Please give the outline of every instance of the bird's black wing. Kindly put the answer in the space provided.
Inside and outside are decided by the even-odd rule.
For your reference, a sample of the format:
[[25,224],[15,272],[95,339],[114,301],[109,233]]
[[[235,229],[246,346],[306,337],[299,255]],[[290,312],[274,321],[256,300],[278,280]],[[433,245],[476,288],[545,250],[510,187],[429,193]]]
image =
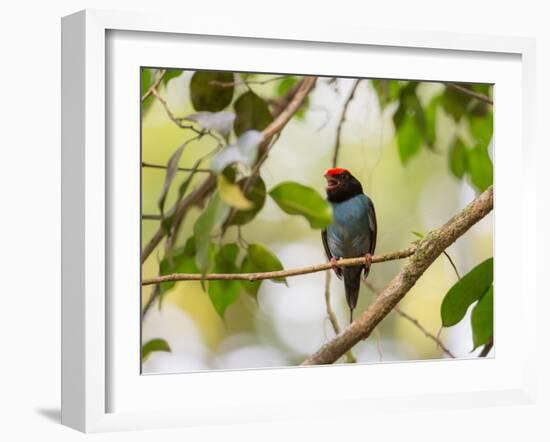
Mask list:
[[373,256],[375,251],[377,238],[377,222],[375,210],[372,200],[371,199],[368,210],[369,222],[369,228],[371,237],[369,253]]
[[[327,237],[327,232],[326,230],[322,230],[321,235],[324,248],[327,259],[330,260],[333,256],[329,249]],[[342,279],[342,269],[340,268],[335,268],[334,271],[338,278]]]

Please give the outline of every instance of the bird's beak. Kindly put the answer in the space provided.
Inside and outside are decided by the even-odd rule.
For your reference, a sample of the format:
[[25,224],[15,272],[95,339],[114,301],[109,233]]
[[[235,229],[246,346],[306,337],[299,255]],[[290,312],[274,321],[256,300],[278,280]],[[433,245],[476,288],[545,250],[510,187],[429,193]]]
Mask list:
[[338,184],[338,180],[332,176],[325,174],[324,176],[327,181],[327,189],[329,190],[335,188]]

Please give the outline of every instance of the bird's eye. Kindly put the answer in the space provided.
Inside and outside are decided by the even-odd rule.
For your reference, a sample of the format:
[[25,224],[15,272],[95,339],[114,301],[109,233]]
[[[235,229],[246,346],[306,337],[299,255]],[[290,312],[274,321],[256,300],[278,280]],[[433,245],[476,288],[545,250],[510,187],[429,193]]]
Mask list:
[[345,180],[349,179],[349,174],[347,173],[345,173],[344,172],[343,177]]

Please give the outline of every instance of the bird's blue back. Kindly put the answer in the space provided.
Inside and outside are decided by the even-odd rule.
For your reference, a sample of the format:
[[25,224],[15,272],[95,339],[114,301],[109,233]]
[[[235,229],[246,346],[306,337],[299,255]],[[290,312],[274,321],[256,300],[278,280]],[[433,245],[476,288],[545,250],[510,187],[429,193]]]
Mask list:
[[369,197],[364,194],[360,194],[342,202],[331,202],[333,210],[333,223],[327,227],[327,241],[331,254],[336,257],[356,257],[366,255],[370,250],[373,232],[376,230],[374,222],[369,215],[372,209],[372,203]]

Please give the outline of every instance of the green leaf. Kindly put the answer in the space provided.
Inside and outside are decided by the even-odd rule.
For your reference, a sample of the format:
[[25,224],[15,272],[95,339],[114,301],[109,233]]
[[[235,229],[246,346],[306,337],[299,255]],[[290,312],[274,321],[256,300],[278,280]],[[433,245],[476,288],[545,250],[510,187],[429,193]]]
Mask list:
[[429,146],[433,147],[435,143],[436,139],[436,122],[437,110],[440,106],[442,101],[441,95],[438,95],[432,98],[425,111],[426,131],[426,140]]
[[210,236],[213,230],[222,223],[227,215],[228,209],[226,205],[221,199],[217,191],[210,199],[207,207],[197,219],[193,227],[196,245],[196,263],[199,270],[203,275],[207,272],[209,264]]
[[469,85],[472,90],[488,97],[492,96],[491,95],[492,84],[480,83],[474,83]]
[[399,99],[401,91],[401,85],[398,80],[374,79],[371,82],[371,83],[378,96],[379,102],[382,109],[388,104],[398,99]]
[[407,114],[403,120],[397,131],[397,137],[399,156],[402,164],[406,164],[415,154],[419,152],[422,145],[423,135],[419,128],[416,120],[413,115]]
[[481,297],[493,283],[493,258],[489,258],[478,265],[460,279],[446,294],[441,305],[441,312],[442,326],[447,327],[454,325],[463,319],[469,306]]
[[235,113],[223,111],[219,112],[214,112],[202,111],[185,117],[184,120],[194,121],[203,129],[208,130],[212,129],[215,130],[223,136],[227,141],[235,118]]
[[164,183],[159,197],[158,206],[160,210],[162,216],[164,216],[164,204],[172,182],[177,172],[178,168],[178,164],[184,149],[187,145],[189,143],[195,139],[192,139],[185,142],[180,146],[176,150],[172,155],[169,160],[167,164]]
[[[228,225],[243,225],[251,221],[264,206],[267,192],[265,184],[261,177],[257,176],[251,179],[252,180],[245,193],[245,198],[252,203],[252,208],[248,210],[237,210],[228,220]],[[242,190],[249,179],[247,178],[243,178],[237,183]]]
[[305,217],[313,229],[322,229],[328,226],[332,221],[332,209],[328,202],[313,188],[294,182],[283,182],[271,190],[269,194],[281,209],[285,212],[292,215],[301,215]]
[[[451,86],[446,86],[445,90],[442,97],[442,101],[443,107],[447,113],[451,115],[455,121],[460,120],[465,113],[466,115],[471,98],[466,94],[456,89]],[[461,85],[462,87],[469,88],[469,85]]]
[[235,163],[239,163],[249,167],[253,165],[258,155],[258,148],[263,139],[263,137],[261,133],[255,130],[251,130],[240,135],[236,142],[230,145],[226,145],[223,149],[214,156],[211,161],[211,168],[218,173],[224,170],[228,166]]
[[147,68],[141,68],[141,90],[140,92],[141,96],[145,95],[151,85],[152,79],[152,77],[151,70]]
[[416,93],[416,89],[419,83],[415,81],[411,81],[400,90],[399,101],[399,106],[393,117],[393,122],[397,131],[407,116],[413,116],[416,121],[417,127],[424,134],[426,125],[422,106]]
[[[223,318],[227,307],[236,302],[239,296],[241,282],[236,280],[215,280],[209,281],[208,288],[208,295],[217,313]],[[234,242],[221,247],[215,257],[214,273],[234,273],[238,272],[238,267],[235,262],[239,252],[239,247]]]
[[233,98],[234,86],[227,86],[226,84],[234,83],[234,75],[230,72],[198,71],[193,74],[190,84],[190,91],[191,99],[194,109],[198,111],[204,111],[217,112],[222,110],[230,104]]
[[[149,89],[152,83],[153,79],[153,70],[148,68],[141,68],[140,83],[141,83],[140,92],[142,98],[145,95]],[[151,93],[142,103],[142,109],[143,111],[147,110],[152,103],[154,99],[153,95]]]
[[141,354],[142,362],[145,362],[152,352],[171,352],[171,349],[167,342],[163,339],[157,338],[158,339],[153,339],[149,341],[142,346],[142,350]]
[[[250,294],[255,297],[257,296],[257,293],[262,282],[261,280],[257,281],[241,281],[242,287]],[[241,273],[255,273],[260,271],[254,267],[254,265],[251,261],[247,255],[243,260],[241,267]]]
[[493,286],[491,286],[481,298],[472,310],[471,321],[473,340],[473,351],[480,346],[486,344],[493,335]]
[[[293,88],[298,84],[299,80],[296,76],[287,76],[279,82],[277,90],[277,95],[280,97],[286,94]],[[295,114],[295,118],[298,120],[303,120],[306,111],[309,106],[309,96],[306,96],[302,104]]]
[[290,91],[298,82],[298,79],[294,76],[287,76],[279,82],[277,89],[277,95],[280,97],[284,95]]
[[415,231],[413,231],[412,234],[421,239],[423,239],[425,235],[419,232]]
[[480,147],[476,147],[468,151],[468,166],[469,174],[472,184],[481,192],[485,191],[489,186],[493,184],[493,165],[488,153],[487,149]]
[[[284,270],[284,267],[276,255],[264,246],[260,244],[250,244],[248,248],[248,253],[243,261],[241,269],[242,273],[249,273],[266,272]],[[255,297],[257,293],[262,281],[243,281],[242,285],[245,290]],[[286,284],[286,278],[274,278],[272,282],[282,283]]]
[[458,178],[462,178],[466,171],[468,164],[468,152],[466,148],[461,139],[457,138],[456,139],[454,144],[451,148],[449,156],[449,167],[453,175]]
[[487,148],[491,140],[493,133],[493,116],[492,112],[488,112],[484,117],[476,116],[474,115],[470,116],[469,123],[470,132],[475,142],[475,147]]
[[[169,256],[165,256],[160,262],[159,267],[159,275],[166,275],[176,273],[200,273],[195,261],[196,249],[195,239],[193,236],[188,239],[183,247],[180,247],[169,252]],[[159,289],[160,303],[161,305],[164,295],[176,285],[176,281],[170,281],[159,284]],[[215,246],[211,243],[211,249],[208,256],[212,256],[215,252]]]
[[180,75],[184,73],[184,70],[178,69],[167,69],[164,75],[162,80],[165,87],[167,85],[169,81],[180,76]]
[[248,91],[240,96],[234,103],[234,108],[236,116],[234,123],[234,130],[236,135],[238,136],[250,130],[254,130],[261,131],[267,127],[273,120],[267,104],[263,99],[251,91]]
[[252,202],[247,199],[244,195],[240,186],[237,184],[231,181],[222,174],[218,175],[218,191],[221,198],[225,203],[234,208],[242,210],[249,210],[253,208]]
[[176,201],[171,210],[167,213],[161,213],[162,218],[161,225],[165,232],[170,232],[175,213],[175,209],[185,194],[191,183],[193,179],[195,171],[199,167],[202,160],[200,158],[194,165],[189,172],[185,180],[179,185],[178,190],[178,195]]

